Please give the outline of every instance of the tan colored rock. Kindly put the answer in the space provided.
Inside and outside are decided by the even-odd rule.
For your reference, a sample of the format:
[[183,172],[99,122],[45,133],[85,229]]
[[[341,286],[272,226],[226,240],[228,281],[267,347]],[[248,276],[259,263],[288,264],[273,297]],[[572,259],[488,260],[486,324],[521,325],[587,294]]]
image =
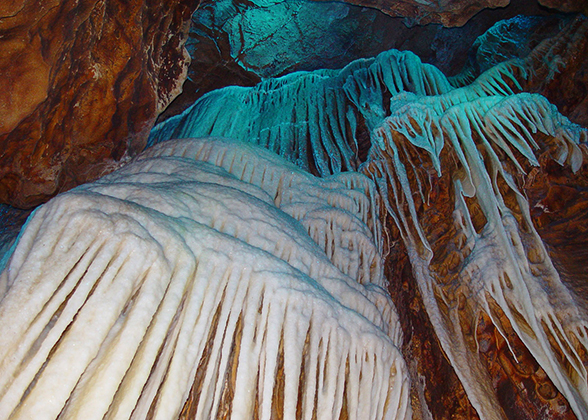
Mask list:
[[0,151],[0,201],[19,207],[35,206],[59,192],[99,177],[142,149],[155,118],[180,91],[189,58],[183,47],[192,6],[190,1],[182,0],[117,2],[113,0],[80,2],[51,0],[23,2],[4,2],[0,7],[0,72],[3,76],[0,82]]
[[464,0],[443,0],[439,1],[425,0],[344,0],[348,3],[379,9],[384,13],[394,17],[403,17],[407,18],[407,22],[417,25],[425,25],[431,23],[440,23],[446,27],[456,27],[463,26],[469,19],[482,10],[488,8],[508,7],[510,0],[476,0],[472,1]]
[[546,7],[554,9],[559,11],[566,12],[581,12],[586,14],[588,11],[588,3],[584,0],[538,0],[540,4]]

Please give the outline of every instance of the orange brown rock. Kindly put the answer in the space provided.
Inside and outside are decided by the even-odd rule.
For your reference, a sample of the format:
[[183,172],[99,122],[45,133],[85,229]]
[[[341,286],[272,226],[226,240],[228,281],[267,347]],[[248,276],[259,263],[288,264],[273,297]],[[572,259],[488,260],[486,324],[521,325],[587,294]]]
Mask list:
[[[407,361],[412,383],[412,406],[415,419],[433,418],[441,420],[458,419],[469,419],[474,420],[479,418],[475,410],[472,406],[458,377],[442,350],[428,316],[417,284],[412,273],[406,252],[397,230],[390,228],[392,244],[386,266],[386,276],[390,282],[389,291],[397,309],[404,334],[402,353]],[[392,228],[393,222],[388,219],[387,225]]]
[[[395,143],[395,157],[404,164],[411,192],[425,184],[424,195],[413,193],[416,216],[432,252],[428,267],[433,276],[431,288],[442,317],[443,326],[456,341],[463,337],[466,349],[472,356],[469,360],[480,364],[479,380],[487,382],[497,405],[496,416],[511,419],[576,419],[575,415],[565,397],[558,390],[514,329],[509,318],[492,297],[476,285],[464,281],[464,273],[475,258],[472,252],[473,244],[467,240],[459,225],[455,223],[455,197],[459,195],[453,181],[462,177],[464,170],[452,145],[446,142],[440,154],[441,177],[437,173],[428,153],[412,144],[402,133],[392,130],[388,141]],[[534,226],[551,251],[551,256],[567,286],[576,292],[579,307],[585,306],[586,276],[583,266],[587,256],[586,225],[588,210],[588,173],[585,165],[574,174],[570,167],[554,161],[559,144],[552,136],[537,136],[540,167],[526,163],[520,173],[503,152],[495,150],[502,165],[529,198]],[[387,264],[391,295],[399,311],[405,337],[403,353],[412,363],[411,369],[415,398],[436,418],[474,418],[474,413],[454,371],[445,359],[438,356],[443,353],[437,339],[439,332],[426,315],[433,316],[422,296],[423,283],[416,282],[402,244],[410,233],[402,237],[395,226],[397,222],[389,217],[386,222],[390,239],[390,253]],[[497,186],[507,207],[516,220],[531,267],[545,259],[534,252],[532,240],[526,231],[519,199],[502,177],[497,177]],[[481,236],[488,223],[478,197],[463,197],[475,231]],[[390,177],[388,196],[403,188],[398,180]],[[377,177],[378,165],[364,167],[368,176]],[[588,356],[577,342],[582,363],[587,366]],[[479,305],[478,293],[486,293],[487,307]],[[489,161],[488,151],[479,146],[479,151],[485,162]],[[404,200],[392,201],[391,206],[408,206]],[[557,357],[561,364],[566,364],[566,356],[560,353]],[[396,167],[390,158],[387,164],[390,172]],[[513,288],[506,276],[503,287]],[[588,156],[588,149],[582,144],[584,159]],[[558,343],[552,342],[552,348],[558,349]]]
[[35,206],[59,192],[96,178],[111,170],[144,147],[148,133],[157,116],[180,91],[189,58],[183,47],[193,3],[185,0],[119,2],[112,0],[82,2],[50,0],[23,2],[5,2],[0,10],[0,71],[3,75],[0,93],[0,151],[0,202],[23,208]]
[[457,1],[447,0],[428,2],[412,0],[403,0],[399,1],[391,0],[346,0],[347,3],[378,9],[384,13],[394,17],[403,17],[407,18],[407,22],[417,25],[425,25],[431,23],[440,23],[446,27],[459,27],[464,25],[469,19],[482,10],[488,8],[508,7],[510,0],[477,0],[473,1],[461,0]]

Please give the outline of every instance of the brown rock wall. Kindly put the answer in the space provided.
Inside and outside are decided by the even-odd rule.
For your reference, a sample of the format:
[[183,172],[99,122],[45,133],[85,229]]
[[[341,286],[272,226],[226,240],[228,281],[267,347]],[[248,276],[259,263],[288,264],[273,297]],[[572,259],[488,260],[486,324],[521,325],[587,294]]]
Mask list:
[[183,47],[193,2],[182,0],[120,2],[115,0],[75,1],[44,0],[40,2],[30,0],[0,7],[0,73],[9,77],[2,77],[0,92],[0,151],[0,201],[19,207],[35,206],[59,192],[95,178],[109,171],[144,147],[148,133],[157,116],[180,91],[189,58]]
[[588,11],[588,3],[584,0],[539,0],[539,3],[543,6],[564,12],[581,12],[586,14]]
[[588,272],[585,267],[588,259],[588,227],[586,221],[588,217],[588,169],[586,164],[576,173],[558,164],[551,159],[551,151],[547,150],[539,157],[540,167],[531,169],[524,185],[525,192],[529,198],[529,205],[534,225],[548,249],[550,256],[567,286],[574,291],[579,304],[585,307],[588,303]]
[[458,27],[462,26],[477,13],[486,8],[495,8],[509,6],[510,0],[476,0],[472,1],[464,0],[444,0],[432,2],[411,0],[344,0],[349,3],[367,7],[379,9],[384,13],[396,17],[402,17],[406,18],[406,22],[413,25],[425,25],[431,23],[440,23],[446,27]]
[[[389,290],[398,312],[403,332],[402,354],[407,362],[412,383],[412,403],[415,419],[433,418],[438,420],[461,419],[475,420],[480,418],[469,401],[463,386],[443,351],[428,316],[418,285],[415,280],[407,254],[397,229],[394,229],[394,223],[389,216],[386,225],[389,229],[391,244],[389,250],[390,254],[386,261],[385,274],[390,283]],[[449,239],[451,235],[447,234],[444,239]],[[441,231],[446,227],[440,226]]]

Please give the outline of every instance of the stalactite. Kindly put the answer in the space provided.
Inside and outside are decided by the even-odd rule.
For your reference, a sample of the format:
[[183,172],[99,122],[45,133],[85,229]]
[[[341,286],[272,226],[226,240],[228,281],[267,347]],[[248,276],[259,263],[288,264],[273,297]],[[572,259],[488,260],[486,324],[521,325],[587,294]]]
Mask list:
[[[506,61],[489,69],[465,86],[455,87],[440,73],[408,53],[388,52],[371,61],[360,60],[341,70],[297,74],[262,83],[253,89],[227,90],[199,101],[183,115],[156,129],[151,141],[158,142],[169,136],[221,134],[262,144],[303,168],[324,176],[351,169],[366,173],[377,186],[384,205],[402,236],[429,316],[441,344],[479,415],[490,420],[506,416],[477,348],[477,324],[486,316],[503,336],[516,361],[514,345],[520,341],[540,365],[551,382],[561,392],[577,416],[588,417],[586,314],[563,284],[531,219],[529,206],[520,187],[530,169],[540,165],[535,152],[549,150],[553,160],[577,173],[586,156],[586,130],[569,122],[543,96],[523,93],[534,73],[539,49],[529,58]],[[443,219],[457,239],[455,252],[440,248],[433,233],[438,226],[423,225],[423,217],[437,204],[429,199],[439,177],[451,177],[450,197],[443,198],[447,215]],[[220,122],[216,102],[226,105],[226,100],[256,106],[235,111],[235,116],[261,122],[249,133],[251,125],[241,127],[242,132],[230,131],[239,126]],[[301,110],[313,129],[294,137],[275,128],[293,127],[293,110]],[[364,162],[358,161],[356,133],[362,129],[369,133],[371,146]],[[260,143],[252,133],[271,132],[268,139]],[[295,159],[290,156],[290,150],[300,150]],[[221,118],[233,118],[230,112]]]
[[[252,88],[230,87],[204,95],[190,109],[154,128],[149,142],[154,146],[133,163],[99,181],[67,193],[37,211],[29,221],[0,280],[1,302],[0,321],[0,417],[24,418],[41,409],[45,418],[213,418],[248,417],[271,418],[277,411],[286,418],[405,418],[410,416],[407,369],[397,348],[402,334],[382,270],[393,238],[403,241],[423,303],[440,344],[480,419],[502,419],[509,416],[485,362],[484,333],[495,330],[515,361],[524,356],[539,366],[527,376],[555,387],[579,418],[588,417],[588,315],[564,284],[534,224],[523,186],[533,169],[541,170],[545,158],[576,174],[582,173],[587,152],[587,130],[565,119],[543,96],[524,92],[537,77],[536,64],[542,53],[559,51],[563,41],[559,38],[542,44],[528,58],[504,61],[472,79],[469,75],[449,81],[440,71],[407,52],[389,51],[373,59],[357,60],[343,69],[296,73],[265,81]],[[61,368],[72,358],[65,381],[53,390]],[[436,192],[440,180],[447,180],[445,194]]]
[[[379,181],[379,186],[388,198],[387,206],[402,234],[428,313],[443,347],[482,419],[503,418],[491,384],[477,354],[471,332],[464,328],[457,302],[465,298],[474,310],[473,324],[482,310],[500,330],[501,323],[491,305],[497,305],[508,319],[513,329],[556,386],[566,397],[575,413],[582,418],[588,415],[587,338],[588,318],[561,281],[531,220],[528,204],[518,185],[517,177],[525,175],[524,167],[539,165],[533,151],[548,148],[554,151],[553,159],[577,172],[586,156],[587,131],[571,123],[540,95],[520,94],[506,97],[483,97],[446,108],[438,104],[430,106],[431,102],[444,103],[443,96],[426,98],[412,97],[413,104],[405,97],[398,98],[402,103],[375,134],[376,140],[363,171]],[[417,160],[406,150],[411,147],[422,150],[439,178],[447,169],[453,180],[452,215],[458,234],[464,237],[458,256],[459,271],[450,284],[442,284],[447,275],[446,265],[435,268],[430,264],[440,250],[430,239],[431,226],[423,227],[417,206],[432,207],[426,197],[431,183],[418,171],[423,165],[423,157]],[[442,152],[455,162],[456,169],[443,168],[440,162]],[[483,223],[474,220],[472,200],[483,214]],[[506,193],[515,196],[517,208],[509,208],[505,201]],[[507,334],[503,332],[504,339],[509,342]],[[445,266],[445,273],[437,271]]]
[[387,114],[387,102],[391,96],[404,91],[414,92],[420,95],[435,95],[452,89],[444,75],[433,66],[421,63],[419,58],[412,53],[390,50],[375,58],[355,61],[340,71],[328,70],[294,73],[278,79],[269,79],[252,88],[228,87],[205,95],[181,115],[169,119],[155,128],[149,140],[150,145],[171,138],[183,138],[209,136],[227,137],[258,144],[286,158],[303,169],[322,176],[357,169],[359,163],[357,159],[358,147],[356,135],[357,121],[366,121],[368,131],[378,126]]

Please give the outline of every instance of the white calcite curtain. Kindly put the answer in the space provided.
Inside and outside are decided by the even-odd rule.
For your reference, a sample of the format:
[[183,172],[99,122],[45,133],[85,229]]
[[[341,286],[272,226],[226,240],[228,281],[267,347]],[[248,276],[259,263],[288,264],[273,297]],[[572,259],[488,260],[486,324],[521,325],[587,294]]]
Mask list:
[[[533,224],[522,184],[528,168],[538,167],[540,153],[576,174],[587,158],[587,130],[571,123],[540,95],[522,93],[519,81],[533,69],[523,60],[500,63],[465,86],[453,87],[440,71],[407,52],[389,51],[375,58],[356,61],[343,69],[298,73],[266,81],[253,88],[231,87],[207,94],[181,115],[170,119],[154,129],[150,141],[155,145],[132,163],[105,178],[62,195],[36,211],[25,227],[0,280],[0,419],[110,418],[214,418],[363,419],[410,419],[408,372],[400,353],[401,331],[383,273],[386,230],[379,217],[388,216],[404,243],[429,318],[442,347],[481,420],[505,418],[478,351],[476,337],[461,325],[458,294],[473,308],[471,324],[484,312],[510,345],[493,308],[497,308],[579,418],[588,418],[588,315],[565,286]],[[437,251],[420,219],[422,209],[436,206],[429,199],[434,182],[449,176],[448,198],[461,267],[452,286],[443,284],[443,273],[435,272],[431,263]],[[475,227],[470,211],[473,202],[484,221]],[[208,136],[231,137],[233,141]]]
[[260,148],[218,139],[169,141],[153,148],[126,167],[99,180],[61,195],[35,211],[24,229],[0,278],[0,419],[175,419],[182,413],[196,419],[269,419],[276,415],[288,419],[329,419],[341,416],[357,419],[410,419],[409,384],[405,364],[399,352],[400,328],[382,276],[381,238],[375,185],[364,175],[344,174],[318,179]]

